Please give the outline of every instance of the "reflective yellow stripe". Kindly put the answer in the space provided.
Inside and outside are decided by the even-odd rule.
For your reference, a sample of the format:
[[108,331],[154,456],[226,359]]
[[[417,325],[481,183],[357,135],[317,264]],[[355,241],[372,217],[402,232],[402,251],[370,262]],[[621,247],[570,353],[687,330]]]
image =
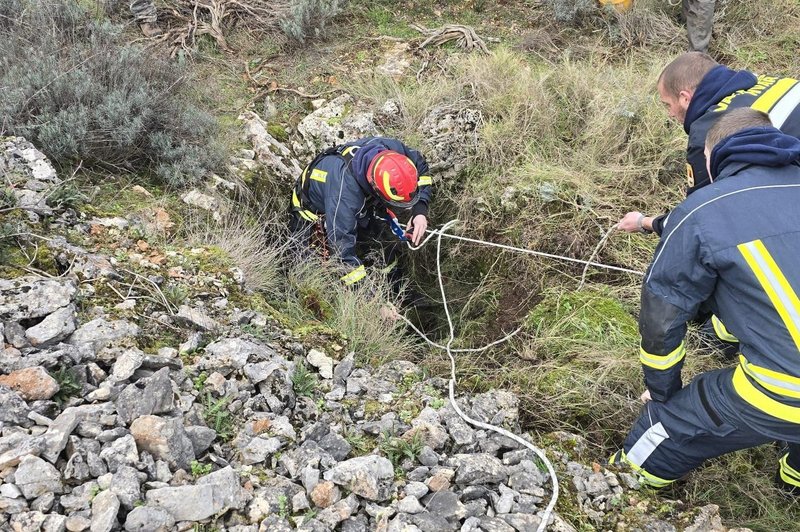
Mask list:
[[738,342],[738,339],[728,331],[724,324],[718,319],[716,315],[713,315],[711,319],[714,331],[719,339],[728,342]]
[[326,182],[326,177],[328,172],[321,170],[315,168],[315,169],[312,170],[310,177],[313,180],[324,183]]
[[391,174],[387,171],[384,171],[382,175],[384,193],[391,199],[395,201],[402,201],[405,199],[401,196],[398,196],[392,193],[390,181]]
[[795,486],[800,487],[800,472],[788,465],[788,452],[779,460],[779,464],[780,476],[782,480],[788,484]]
[[800,103],[800,83],[798,83],[780,99],[770,111],[769,115],[772,122],[773,126],[780,129],[788,118],[790,116]]
[[342,151],[342,155],[345,156],[358,149],[360,147],[358,146],[351,146],[346,148]]
[[649,353],[640,347],[640,362],[649,367],[660,370],[664,370],[669,368],[681,361],[684,357],[686,352],[684,342],[681,342],[679,346],[674,350],[666,355],[657,355]]
[[760,385],[771,392],[793,398],[800,399],[800,378],[799,378],[752,364],[742,355],[740,355],[740,364],[744,372]]
[[[624,450],[619,452],[620,456],[620,462],[624,462],[630,466],[634,472],[641,477],[645,484],[655,488],[662,488],[674,482],[674,480],[663,479],[648,472],[643,468],[629,460]],[[611,460],[609,463],[613,463]]]
[[432,178],[433,177],[425,175],[427,176],[420,176],[418,180],[418,186],[425,186],[432,185]]
[[748,379],[740,365],[735,369],[732,381],[736,392],[747,402],[754,407],[776,418],[793,423],[800,424],[800,408],[783,404],[773,399],[757,388]]
[[781,317],[797,347],[800,351],[800,300],[761,240],[756,240],[751,242],[740,244],[738,248],[753,271],[769,298]]
[[318,220],[318,216],[311,212],[312,211],[305,210],[301,210],[303,211],[298,211],[301,217],[310,222],[315,222]]
[[292,195],[292,205],[296,208],[295,212],[296,212],[304,219],[310,222],[315,222],[318,220],[318,216],[311,211],[303,209],[300,201],[295,190]]
[[366,276],[366,272],[365,267],[361,265],[339,279],[347,285],[351,285],[361,280]]
[[768,113],[777,102],[782,97],[794,86],[797,81],[789,78],[783,78],[778,81],[752,104],[752,108],[763,112]]

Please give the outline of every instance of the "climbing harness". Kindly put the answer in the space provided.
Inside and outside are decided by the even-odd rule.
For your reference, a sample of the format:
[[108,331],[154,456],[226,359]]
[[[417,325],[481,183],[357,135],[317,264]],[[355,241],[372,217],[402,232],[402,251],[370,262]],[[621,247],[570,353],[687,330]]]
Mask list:
[[643,272],[630,269],[593,262],[594,257],[605,242],[614,228],[609,229],[593,252],[589,261],[532,250],[449,234],[447,230],[459,221],[455,219],[443,225],[441,229],[426,231],[430,234],[416,247],[408,240],[409,249],[417,250],[424,246],[432,237],[436,236],[436,255],[438,283],[449,328],[449,337],[446,345],[438,344],[430,339],[403,315],[399,315],[421,338],[431,345],[446,351],[450,360],[451,377],[448,384],[449,400],[457,414],[465,421],[474,426],[500,434],[517,442],[535,453],[546,467],[552,483],[552,496],[545,510],[540,515],[541,519],[536,532],[544,532],[552,514],[559,496],[559,483],[552,464],[543,451],[521,437],[501,427],[475,420],[465,414],[459,406],[455,398],[456,366],[454,353],[462,352],[481,352],[510,339],[520,331],[522,326],[506,336],[480,348],[453,349],[452,344],[455,339],[455,330],[445,293],[441,268],[441,243],[443,237],[475,243],[528,254],[584,264],[585,266],[581,282],[582,287],[587,271],[590,266],[644,276]]

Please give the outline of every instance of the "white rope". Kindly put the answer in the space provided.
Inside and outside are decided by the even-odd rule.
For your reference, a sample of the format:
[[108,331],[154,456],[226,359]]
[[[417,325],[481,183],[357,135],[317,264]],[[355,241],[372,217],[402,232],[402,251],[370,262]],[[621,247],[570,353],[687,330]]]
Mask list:
[[587,274],[592,261],[608,239],[612,232],[617,229],[617,223],[608,229],[603,236],[594,249],[587,262],[582,272],[581,279],[576,291],[580,291],[583,287],[585,283]]
[[557,501],[559,493],[559,483],[552,464],[541,449],[506,429],[470,418],[460,408],[455,400],[456,368],[454,353],[475,353],[487,350],[510,339],[521,330],[522,326],[500,339],[478,348],[453,349],[452,344],[455,339],[455,331],[444,288],[441,267],[441,242],[443,237],[475,243],[507,250],[538,256],[578,263],[585,265],[578,290],[583,286],[589,266],[644,276],[644,273],[636,270],[593,262],[594,258],[616,226],[609,229],[595,248],[589,260],[584,260],[475,239],[448,234],[447,230],[459,220],[453,219],[438,230],[429,230],[425,239],[417,246],[407,243],[410,249],[417,250],[424,246],[433,236],[437,236],[437,272],[438,282],[449,329],[449,338],[446,345],[439,344],[429,338],[405,316],[399,315],[422,339],[432,346],[446,350],[451,364],[451,377],[448,384],[450,402],[457,414],[464,420],[471,425],[498,433],[519,443],[534,452],[546,466],[553,486],[551,499],[541,516],[541,520],[536,532],[543,532],[546,528]]
[[[492,431],[515,441],[533,451],[545,465],[551,478],[553,488],[551,499],[541,516],[541,520],[536,532],[543,532],[546,528],[558,498],[559,488],[557,476],[551,463],[542,450],[519,436],[503,428],[473,419],[463,412],[456,401],[454,392],[456,381],[456,366],[454,352],[477,352],[482,351],[509,339],[519,331],[521,327],[504,338],[481,348],[455,350],[451,347],[455,337],[455,331],[448,305],[443,283],[443,278],[441,270],[441,238],[449,235],[445,233],[448,228],[458,221],[452,220],[444,225],[440,230],[435,232],[437,236],[437,274],[440,291],[449,329],[449,338],[445,347],[430,340],[415,327],[404,317],[402,318],[430,344],[446,350],[451,364],[451,377],[448,384],[450,402],[457,414],[468,423],[477,427]],[[417,249],[426,243],[430,236],[421,244]]]
[[637,275],[644,276],[644,272],[636,270],[590,261],[574,258],[566,256],[522,248],[471,238],[449,234],[444,234],[441,231],[448,227],[449,222],[439,230],[428,230],[429,235],[423,241],[419,246],[413,246],[409,241],[408,245],[410,249],[417,250],[426,244],[431,237],[438,235],[453,239],[465,241],[517,252],[582,264],[599,268],[623,272]]

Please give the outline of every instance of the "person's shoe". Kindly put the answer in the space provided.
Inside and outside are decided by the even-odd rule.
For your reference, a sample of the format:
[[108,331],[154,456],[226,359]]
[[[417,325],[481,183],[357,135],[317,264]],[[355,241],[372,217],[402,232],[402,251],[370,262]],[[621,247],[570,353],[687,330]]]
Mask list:
[[151,38],[159,36],[163,34],[163,30],[155,23],[143,23],[139,25],[142,34],[147,38]]
[[780,468],[775,475],[775,483],[782,492],[788,496],[800,497],[800,486],[791,484],[788,482],[786,482],[781,476]]

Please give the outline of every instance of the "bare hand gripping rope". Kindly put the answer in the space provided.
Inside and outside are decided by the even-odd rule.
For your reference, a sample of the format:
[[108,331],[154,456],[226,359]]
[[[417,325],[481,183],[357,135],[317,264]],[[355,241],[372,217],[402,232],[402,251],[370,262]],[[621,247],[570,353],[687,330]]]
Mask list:
[[[515,441],[533,451],[545,465],[551,478],[552,486],[552,496],[545,510],[540,514],[541,520],[536,532],[543,532],[546,528],[558,499],[559,491],[559,483],[552,464],[543,451],[521,437],[505,429],[473,419],[466,415],[457,404],[454,393],[456,381],[456,370],[454,352],[481,352],[510,339],[520,331],[522,326],[500,339],[480,348],[452,349],[452,344],[455,339],[455,332],[446,297],[441,269],[441,242],[443,237],[466,241],[518,252],[584,264],[588,267],[592,266],[644,276],[643,272],[624,268],[521,248],[448,234],[445,232],[459,220],[453,219],[438,230],[428,230],[429,234],[419,246],[413,246],[409,241],[408,246],[413,250],[419,249],[427,243],[433,236],[437,236],[437,270],[438,282],[449,329],[449,339],[445,346],[431,340],[404,316],[399,316],[430,345],[446,350],[451,364],[451,377],[449,381],[449,401],[459,416],[468,423],[474,426],[492,431]],[[595,250],[593,256],[609,236],[609,231]],[[586,269],[582,278],[585,279]]]

